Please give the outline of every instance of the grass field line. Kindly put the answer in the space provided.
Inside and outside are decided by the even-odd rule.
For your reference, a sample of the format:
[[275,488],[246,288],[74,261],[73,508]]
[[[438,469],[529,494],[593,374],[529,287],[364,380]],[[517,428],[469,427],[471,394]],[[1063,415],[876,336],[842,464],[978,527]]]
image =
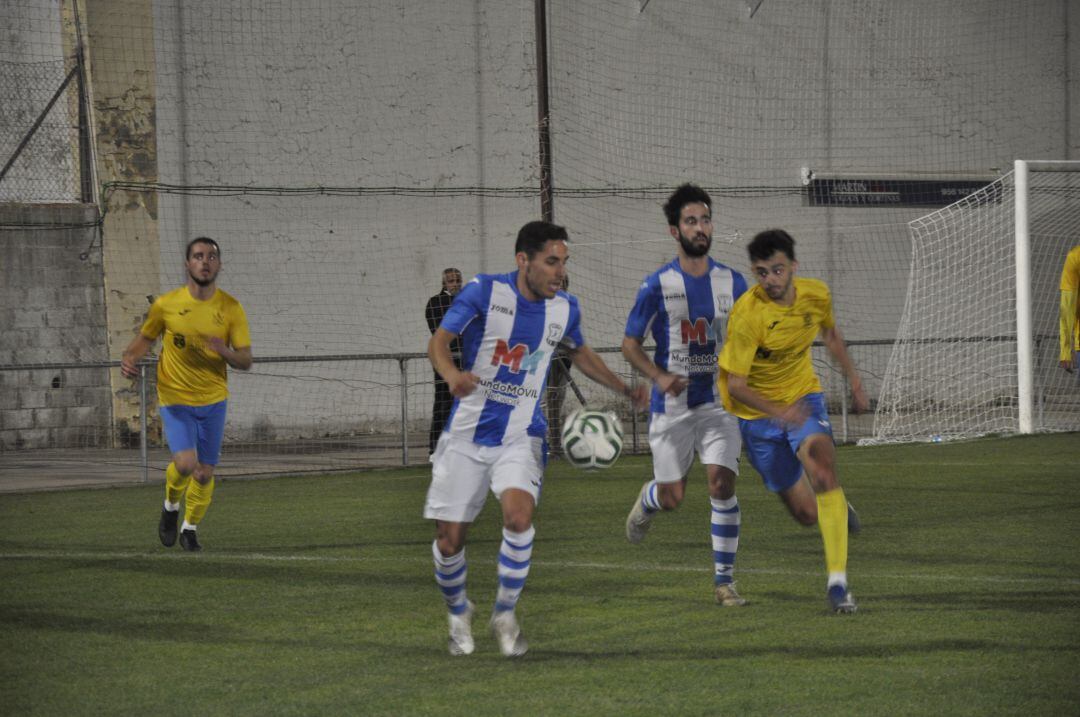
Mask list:
[[[360,563],[420,563],[430,566],[430,560],[419,557],[404,559],[394,557],[360,556],[277,555],[261,553],[203,553],[197,556],[188,556],[182,553],[146,552],[109,552],[28,551],[24,552],[0,553],[0,561],[39,560],[78,560],[109,561],[132,560],[177,560],[190,559],[220,563],[314,563],[337,564]],[[957,582],[1023,585],[1048,584],[1080,586],[1080,579],[1053,577],[969,576],[950,574],[904,573],[882,573],[859,571],[858,575],[877,579]],[[707,572],[708,568],[700,566],[645,564],[641,563],[620,564],[593,562],[534,560],[533,565],[538,567],[583,570],[684,573]],[[737,571],[742,574],[763,575],[799,576],[817,575],[817,571],[807,571],[761,568],[744,568]]]

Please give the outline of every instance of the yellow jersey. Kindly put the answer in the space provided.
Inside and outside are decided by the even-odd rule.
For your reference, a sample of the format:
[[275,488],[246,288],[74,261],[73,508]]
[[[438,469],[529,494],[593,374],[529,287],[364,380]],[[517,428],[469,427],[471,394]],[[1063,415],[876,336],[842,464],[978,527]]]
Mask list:
[[220,337],[235,350],[251,345],[247,318],[240,302],[219,288],[209,300],[201,301],[192,296],[186,285],[159,297],[154,301],[140,332],[147,339],[154,340],[163,334],[162,349],[157,370],[159,405],[204,406],[227,399],[227,364],[221,356],[206,346],[204,337]]
[[1059,332],[1060,360],[1067,361],[1072,359],[1071,351],[1080,351],[1080,301],[1078,297],[1080,293],[1080,245],[1072,248],[1067,255],[1063,268],[1060,285],[1061,294]]
[[729,316],[727,337],[718,360],[720,370],[719,387],[725,407],[729,412],[743,419],[763,418],[765,414],[736,400],[729,394],[726,381],[728,373],[747,377],[748,387],[767,399],[784,404],[792,404],[808,394],[821,392],[822,388],[811,362],[811,345],[822,328],[830,328],[835,325],[829,288],[824,282],[815,279],[794,277],[796,299],[791,306],[784,306],[772,301],[760,286],[755,286],[736,301]]

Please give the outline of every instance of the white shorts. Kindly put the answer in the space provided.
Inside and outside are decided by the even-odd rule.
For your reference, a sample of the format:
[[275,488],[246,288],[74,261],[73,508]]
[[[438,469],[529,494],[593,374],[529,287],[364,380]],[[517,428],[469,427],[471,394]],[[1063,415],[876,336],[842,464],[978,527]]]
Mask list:
[[686,476],[692,464],[695,451],[703,464],[724,466],[738,475],[738,462],[741,449],[741,436],[737,418],[716,404],[705,404],[675,415],[653,413],[650,420],[649,437],[654,469],[654,479],[659,483],[674,483]]
[[498,499],[506,489],[518,489],[528,492],[538,505],[543,477],[543,440],[526,434],[508,444],[494,447],[479,445],[469,440],[444,432],[439,439],[433,458],[432,480],[428,491],[423,514],[425,518],[451,522],[471,523],[479,514],[484,505],[489,487]]

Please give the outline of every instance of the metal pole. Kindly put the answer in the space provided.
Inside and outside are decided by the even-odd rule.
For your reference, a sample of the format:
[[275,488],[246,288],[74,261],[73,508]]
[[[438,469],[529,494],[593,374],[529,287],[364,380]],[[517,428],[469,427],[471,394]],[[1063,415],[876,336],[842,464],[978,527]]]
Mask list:
[[549,222],[553,221],[553,183],[550,126],[548,64],[547,19],[546,0],[535,0],[535,32],[537,76],[539,153],[540,186],[542,218]]
[[401,378],[401,423],[402,445],[402,465],[407,467],[409,458],[408,451],[408,430],[407,426],[408,416],[407,400],[408,396],[407,381],[408,377],[407,366],[407,359],[401,358],[399,362]]
[[77,1],[73,6],[75,20],[78,118],[79,134],[78,142],[79,150],[80,199],[85,203],[92,203],[94,199],[94,191],[92,155],[90,120],[86,76],[85,51],[82,38],[82,31]]
[[142,475],[142,483],[148,483],[148,452],[147,387],[146,364],[140,364],[140,455]]
[[1018,403],[1018,431],[1022,434],[1033,433],[1032,330],[1029,220],[1028,211],[1028,164],[1022,160],[1016,160],[1014,164],[1015,199],[1015,257]]
[[848,441],[848,406],[849,384],[846,375],[842,375],[842,389],[841,406],[842,428],[842,443],[846,444]]

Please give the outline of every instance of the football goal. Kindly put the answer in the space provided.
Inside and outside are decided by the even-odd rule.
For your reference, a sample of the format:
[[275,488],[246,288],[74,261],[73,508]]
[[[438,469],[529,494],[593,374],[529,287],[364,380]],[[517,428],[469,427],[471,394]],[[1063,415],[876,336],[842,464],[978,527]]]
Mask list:
[[1080,382],[1058,366],[1058,324],[1059,282],[1065,256],[1080,240],[1080,161],[1016,161],[1012,172],[962,200],[911,222],[912,259],[905,307],[880,394],[872,442],[960,439],[982,435],[1080,430]]

